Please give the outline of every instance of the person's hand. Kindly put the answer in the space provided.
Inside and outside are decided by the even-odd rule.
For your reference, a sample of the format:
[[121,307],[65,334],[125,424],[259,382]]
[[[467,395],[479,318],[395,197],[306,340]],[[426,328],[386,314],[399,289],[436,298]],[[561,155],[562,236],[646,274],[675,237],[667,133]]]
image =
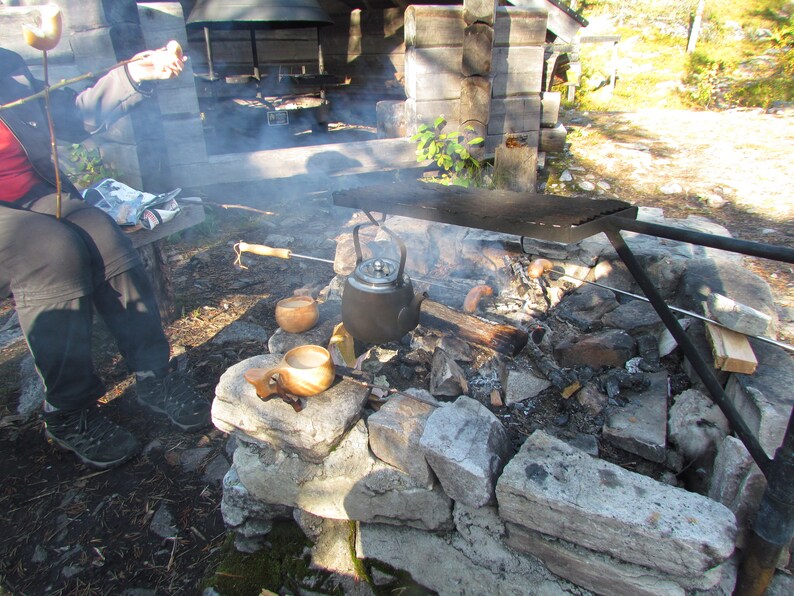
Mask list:
[[132,61],[127,64],[128,71],[133,80],[137,83],[144,81],[164,80],[179,76],[187,59],[182,53],[182,49],[178,42],[171,40],[164,49],[148,50],[135,55]]

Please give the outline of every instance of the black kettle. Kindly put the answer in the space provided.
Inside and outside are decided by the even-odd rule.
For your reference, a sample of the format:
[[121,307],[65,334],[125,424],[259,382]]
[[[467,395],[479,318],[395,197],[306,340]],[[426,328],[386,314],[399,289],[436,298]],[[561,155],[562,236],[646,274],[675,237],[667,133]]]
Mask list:
[[341,308],[344,327],[354,338],[363,342],[376,344],[399,340],[419,324],[420,304],[428,295],[415,293],[410,278],[404,271],[406,259],[406,249],[404,244],[395,233],[375,220],[367,213],[371,221],[382,228],[398,244],[400,252],[400,263],[384,257],[378,257],[364,260],[359,237],[359,228],[372,224],[359,224],[353,228],[353,238],[356,255],[356,268],[346,281],[343,291]]

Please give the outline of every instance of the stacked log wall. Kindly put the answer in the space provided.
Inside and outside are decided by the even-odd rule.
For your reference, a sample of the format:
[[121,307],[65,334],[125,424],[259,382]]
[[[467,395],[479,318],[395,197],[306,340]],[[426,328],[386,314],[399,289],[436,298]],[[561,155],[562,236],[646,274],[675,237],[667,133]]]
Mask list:
[[[520,137],[527,145],[537,147],[540,141],[541,97],[546,20],[546,12],[498,7],[494,24],[490,112],[487,129],[486,153],[490,154],[509,137]],[[445,115],[449,130],[461,127],[461,83],[463,79],[463,48],[466,25],[462,6],[409,6],[405,14],[405,32],[406,48],[405,69],[406,117],[408,134],[413,134],[421,123],[429,124],[440,115]]]

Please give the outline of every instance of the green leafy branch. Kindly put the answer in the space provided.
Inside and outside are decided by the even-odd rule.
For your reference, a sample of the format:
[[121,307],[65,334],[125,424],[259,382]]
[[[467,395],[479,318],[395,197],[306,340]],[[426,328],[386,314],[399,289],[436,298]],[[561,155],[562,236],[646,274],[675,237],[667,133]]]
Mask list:
[[475,133],[474,128],[470,126],[465,127],[465,132],[442,132],[448,121],[440,115],[434,122],[432,127],[425,124],[420,125],[416,134],[412,136],[411,140],[417,143],[417,161],[421,162],[430,160],[434,162],[442,172],[440,176],[432,181],[446,185],[456,185],[466,187],[482,184],[484,169],[483,163],[471,155],[469,148],[484,143],[484,138],[478,137],[467,139],[465,133]]

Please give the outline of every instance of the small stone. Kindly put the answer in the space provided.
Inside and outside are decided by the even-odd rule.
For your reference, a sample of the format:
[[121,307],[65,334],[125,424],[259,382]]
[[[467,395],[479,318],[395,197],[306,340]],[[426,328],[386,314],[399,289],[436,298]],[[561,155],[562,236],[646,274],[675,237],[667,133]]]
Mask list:
[[165,505],[161,505],[155,513],[150,524],[150,530],[154,533],[162,538],[174,538],[177,534],[177,530],[175,526],[172,514],[170,513]]
[[727,200],[721,196],[717,194],[712,193],[705,196],[703,199],[707,206],[718,209],[723,207],[727,204]]
[[573,180],[573,177],[569,170],[565,169],[560,175],[560,178],[559,178],[561,182],[568,182]]
[[31,561],[34,563],[42,563],[46,561],[48,556],[46,550],[40,545],[36,545]]
[[660,192],[666,195],[679,194],[683,192],[683,188],[678,182],[672,182],[662,185],[659,189]]
[[596,188],[594,184],[593,183],[586,180],[585,180],[578,182],[578,185],[581,190],[588,191],[592,191]]
[[184,470],[188,472],[195,472],[200,466],[205,458],[211,451],[211,449],[207,447],[199,448],[185,450],[180,456],[180,463]]
[[599,188],[603,190],[610,190],[611,186],[608,182],[604,181],[601,181],[597,182],[598,189]]

